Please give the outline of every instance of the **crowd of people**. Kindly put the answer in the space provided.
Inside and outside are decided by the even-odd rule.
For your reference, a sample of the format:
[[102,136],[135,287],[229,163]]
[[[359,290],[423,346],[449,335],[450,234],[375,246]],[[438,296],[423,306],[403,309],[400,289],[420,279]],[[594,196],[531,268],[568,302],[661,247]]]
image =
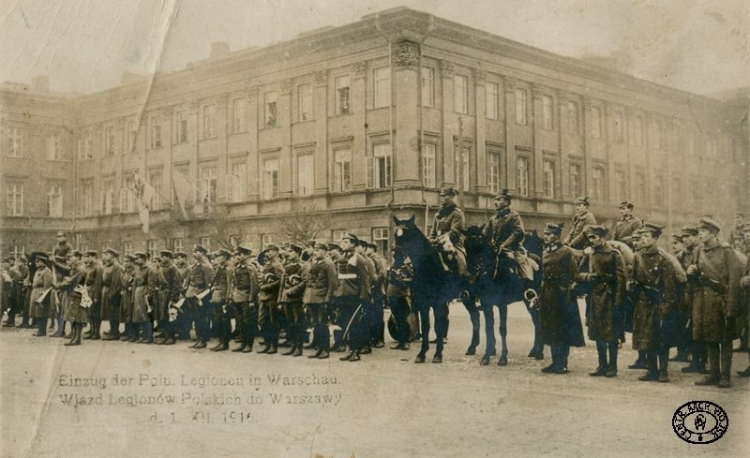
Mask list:
[[[144,252],[121,256],[116,249],[77,251],[67,241],[65,232],[59,232],[53,254],[38,252],[2,260],[2,311],[8,315],[3,327],[35,328],[37,337],[55,329],[53,337],[68,338],[65,346],[79,346],[83,340],[122,341],[143,344],[173,345],[182,340],[198,351],[215,339],[209,350],[283,355],[327,359],[333,351],[345,353],[339,359],[353,362],[384,345],[384,308],[389,307],[395,320],[395,350],[408,350],[413,336],[407,319],[414,309],[410,286],[417,266],[396,247],[389,262],[378,253],[377,245],[347,233],[338,244],[316,242],[266,247],[256,255],[245,245],[213,251],[195,244],[190,263],[188,253],[161,250],[156,257]],[[564,224],[548,223],[544,228],[544,247],[539,264],[531,261],[523,246],[525,231],[520,214],[511,210],[512,196],[504,189],[495,198],[496,212],[482,230],[498,256],[508,256],[517,262],[519,276],[530,281],[540,268],[542,279],[535,304],[539,314],[541,343],[551,346],[552,363],[541,372],[566,375],[570,347],[585,345],[577,301],[586,301],[585,323],[589,339],[596,343],[598,365],[590,376],[613,377],[618,373],[617,354],[627,332],[632,332],[632,344],[640,356],[629,368],[647,370],[639,380],[669,382],[668,361],[688,362],[681,372],[704,374],[695,384],[730,387],[733,340],[740,339],[740,350],[747,351],[748,309],[750,282],[747,254],[750,249],[750,224],[739,214],[727,243],[720,239],[721,227],[709,214],[672,236],[671,253],[659,246],[663,228],[633,216],[634,204],[625,201],[619,206],[622,216],[611,231],[596,222],[587,198],[578,199],[570,231],[563,237]],[[429,239],[438,246],[450,240],[458,274],[472,282],[463,242],[465,227],[464,214],[454,201],[456,191],[444,187]],[[750,377],[750,366],[737,374]],[[677,348],[677,355],[670,359],[670,348]]]

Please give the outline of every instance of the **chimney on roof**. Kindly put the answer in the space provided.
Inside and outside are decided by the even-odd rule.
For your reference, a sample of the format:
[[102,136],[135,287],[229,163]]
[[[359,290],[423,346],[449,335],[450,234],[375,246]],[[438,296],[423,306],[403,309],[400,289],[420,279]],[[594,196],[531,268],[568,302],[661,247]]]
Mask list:
[[32,92],[49,92],[49,77],[46,75],[42,75],[32,78],[31,87]]
[[230,54],[230,49],[229,44],[223,41],[218,41],[220,42],[215,42],[211,43],[211,51],[210,58],[213,59],[220,58]]

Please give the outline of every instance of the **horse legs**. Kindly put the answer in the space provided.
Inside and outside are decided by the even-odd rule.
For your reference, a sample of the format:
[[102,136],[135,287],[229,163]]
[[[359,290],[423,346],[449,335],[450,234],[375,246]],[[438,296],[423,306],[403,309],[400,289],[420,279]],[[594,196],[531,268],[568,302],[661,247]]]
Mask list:
[[420,351],[416,357],[414,363],[424,363],[426,354],[429,349],[429,342],[430,320],[429,314],[430,312],[430,307],[425,305],[419,308],[420,319],[422,339],[422,342]]
[[437,339],[436,350],[435,354],[433,358],[433,363],[442,363],[442,353],[444,344],[444,340],[447,335],[448,327],[448,313],[449,309],[447,303],[443,302],[434,305],[435,321],[435,330]]
[[498,305],[499,311],[499,331],[501,339],[501,355],[497,364],[501,366],[507,365],[507,357],[508,353],[506,336],[507,338],[507,322],[508,306],[507,302],[503,301],[502,303]]
[[528,302],[524,301],[524,303],[526,306],[527,310],[531,317],[532,323],[534,327],[534,341],[533,346],[528,356],[529,357],[533,357],[537,359],[543,359],[543,350],[544,348],[541,342],[541,330],[539,312],[536,307],[529,307]]
[[472,337],[470,345],[465,354],[468,355],[476,355],[476,348],[480,341],[479,335],[480,329],[480,314],[475,302],[476,296],[472,295],[467,299],[462,301],[463,305],[469,313],[472,325]]
[[494,306],[491,304],[486,304],[482,303],[482,309],[485,319],[486,345],[484,354],[480,362],[480,365],[487,365],[491,356],[495,354],[496,350],[496,341],[494,331]]

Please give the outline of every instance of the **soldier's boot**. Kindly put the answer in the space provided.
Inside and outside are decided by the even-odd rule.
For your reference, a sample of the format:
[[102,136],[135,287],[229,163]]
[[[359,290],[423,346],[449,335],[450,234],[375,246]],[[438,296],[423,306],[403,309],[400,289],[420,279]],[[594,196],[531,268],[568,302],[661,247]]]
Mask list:
[[2,324],[2,327],[15,327],[15,320],[16,314],[14,313],[9,312],[7,320]]
[[606,344],[597,340],[596,344],[598,357],[598,365],[597,369],[593,372],[589,373],[590,376],[604,376],[607,370],[607,365]]
[[627,367],[630,369],[647,369],[646,351],[639,350],[638,353],[638,357],[636,361],[632,364]]
[[229,349],[229,345],[228,341],[229,341],[228,337],[220,339],[219,344],[210,349],[212,350],[211,351],[219,352],[220,351],[225,351]]
[[732,341],[725,341],[720,344],[720,375],[719,388],[727,388],[731,387],[731,367],[733,352]]
[[720,378],[720,351],[718,343],[706,343],[708,358],[709,372],[705,377],[693,383],[698,386],[718,385]]
[[35,319],[37,327],[37,332],[32,335],[34,336],[40,337],[42,336],[46,336],[46,321],[48,321],[44,318],[39,318]]
[[669,355],[669,350],[659,352],[658,358],[659,368],[659,372],[658,381],[661,383],[668,383],[669,381],[668,371]]
[[303,352],[301,343],[300,345],[299,343],[295,348],[294,352],[292,354],[293,357],[298,357],[302,356]]
[[316,352],[316,353],[312,355],[308,355],[308,358],[319,358],[324,351],[322,348],[319,348]]
[[101,338],[100,331],[100,327],[101,321],[97,320],[92,322],[92,332],[90,336],[89,337],[90,340],[100,340]]
[[243,339],[240,346],[231,350],[233,352],[243,352],[247,346],[247,341],[246,343]]
[[618,372],[618,349],[619,343],[616,339],[607,343],[609,355],[609,361],[605,375],[605,376],[609,378],[616,377]]
[[83,323],[73,323],[72,327],[74,328],[71,331],[72,337],[70,341],[63,344],[66,346],[76,346],[81,344],[82,331]]
[[654,381],[658,380],[659,373],[658,372],[657,367],[656,352],[652,351],[648,351],[646,354],[646,373],[638,378],[639,381]]

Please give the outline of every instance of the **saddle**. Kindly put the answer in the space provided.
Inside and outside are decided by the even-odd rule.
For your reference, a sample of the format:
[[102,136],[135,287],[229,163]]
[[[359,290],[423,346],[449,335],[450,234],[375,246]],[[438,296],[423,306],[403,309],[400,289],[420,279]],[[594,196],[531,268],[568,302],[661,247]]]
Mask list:
[[451,241],[448,233],[440,235],[437,239],[437,251],[444,271],[448,272],[452,270],[450,266],[456,264],[456,256],[459,251],[466,257],[465,249],[457,247]]
[[501,277],[499,275],[500,270],[507,269],[512,273],[517,275],[523,279],[533,281],[534,273],[539,270],[539,264],[529,256],[525,248],[521,247],[516,251],[506,250],[499,251],[496,256],[495,269],[492,278],[496,280]]

